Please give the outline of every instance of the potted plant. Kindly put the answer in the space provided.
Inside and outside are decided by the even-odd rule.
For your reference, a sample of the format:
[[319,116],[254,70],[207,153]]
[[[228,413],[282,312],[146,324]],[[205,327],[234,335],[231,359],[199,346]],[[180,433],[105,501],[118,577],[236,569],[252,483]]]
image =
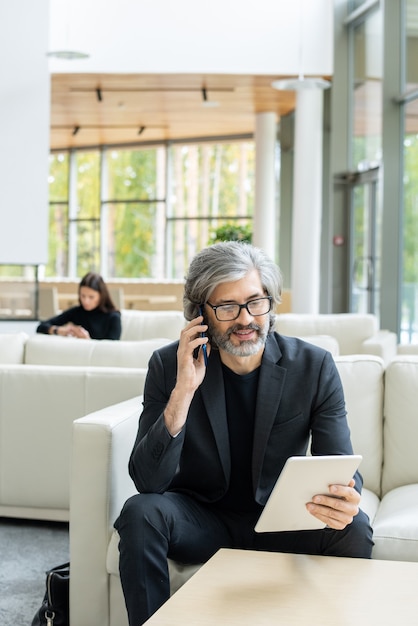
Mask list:
[[221,226],[220,226],[212,231],[210,237],[209,245],[224,241],[238,241],[246,243],[251,243],[252,239],[252,229],[249,224],[243,225],[232,223],[227,223]]

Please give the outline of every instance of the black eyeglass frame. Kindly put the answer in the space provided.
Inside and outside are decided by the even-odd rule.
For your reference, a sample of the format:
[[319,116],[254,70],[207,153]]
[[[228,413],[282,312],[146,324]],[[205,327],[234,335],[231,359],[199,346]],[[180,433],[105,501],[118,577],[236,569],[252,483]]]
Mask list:
[[[253,317],[257,317],[262,316],[267,314],[271,311],[272,305],[273,296],[262,296],[264,297],[251,299],[247,303],[241,304],[235,303],[216,305],[212,305],[208,300],[205,304],[211,307],[215,314],[216,319],[221,322],[228,321],[233,321],[237,319],[240,315],[242,309],[245,308],[249,314]],[[217,309],[226,306],[238,306],[239,308],[238,313],[235,317],[227,319],[218,319]],[[248,306],[253,302],[259,301],[260,300],[269,300],[269,307],[267,311],[263,313],[255,315],[249,310]]]

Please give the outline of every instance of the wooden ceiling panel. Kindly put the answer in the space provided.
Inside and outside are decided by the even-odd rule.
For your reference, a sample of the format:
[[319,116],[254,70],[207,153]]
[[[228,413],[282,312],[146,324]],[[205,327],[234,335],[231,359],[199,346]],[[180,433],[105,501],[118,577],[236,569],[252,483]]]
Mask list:
[[51,149],[58,149],[143,142],[229,135],[242,135],[255,133],[255,114],[261,112],[275,112],[278,119],[295,108],[295,93],[291,91],[277,91],[271,87],[271,82],[280,77],[274,76],[227,75],[175,75],[85,74],[54,74],[51,78],[51,118],[50,141]]

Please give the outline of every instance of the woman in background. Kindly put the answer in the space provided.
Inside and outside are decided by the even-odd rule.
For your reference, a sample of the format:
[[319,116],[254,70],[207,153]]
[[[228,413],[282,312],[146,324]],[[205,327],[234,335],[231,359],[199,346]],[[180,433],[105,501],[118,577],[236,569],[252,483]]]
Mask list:
[[37,329],[38,333],[75,337],[85,339],[102,339],[119,340],[121,335],[121,315],[113,302],[103,278],[97,273],[90,272],[82,278],[78,289],[79,305],[70,308],[60,314],[40,323]]

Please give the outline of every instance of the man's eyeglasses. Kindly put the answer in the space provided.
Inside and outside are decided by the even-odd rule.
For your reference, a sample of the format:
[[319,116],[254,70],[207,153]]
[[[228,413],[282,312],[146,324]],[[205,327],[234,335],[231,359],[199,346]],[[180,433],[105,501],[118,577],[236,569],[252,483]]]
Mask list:
[[215,306],[207,302],[206,304],[212,308],[218,321],[232,321],[238,318],[241,312],[241,309],[245,308],[251,316],[259,316],[264,315],[270,312],[272,303],[272,297],[270,296],[260,298],[251,300],[246,303],[242,304],[230,303],[232,304],[224,304]]

